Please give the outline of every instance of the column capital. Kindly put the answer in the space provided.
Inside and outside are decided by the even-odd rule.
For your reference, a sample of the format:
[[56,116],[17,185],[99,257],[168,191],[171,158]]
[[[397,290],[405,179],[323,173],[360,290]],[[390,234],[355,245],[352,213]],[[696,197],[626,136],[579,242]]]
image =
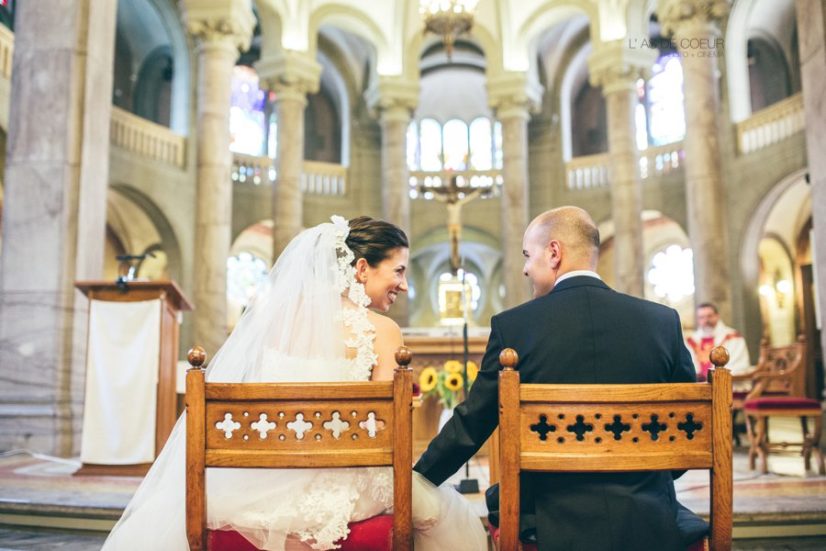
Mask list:
[[654,48],[639,48],[633,49],[625,46],[624,41],[619,40],[614,42],[600,44],[588,58],[589,78],[591,84],[602,88],[604,96],[619,91],[635,90],[637,79],[649,77],[651,69],[658,56],[658,50]]
[[300,95],[306,98],[306,94],[316,93],[319,89],[322,66],[306,52],[290,50],[283,50],[274,55],[263,58],[254,64],[262,85],[284,97],[293,96],[297,99]]
[[[727,16],[730,8],[728,0],[658,0],[656,12],[660,23],[663,35],[668,36],[673,35],[678,38],[695,33],[699,35],[701,31],[719,34],[721,21]],[[706,38],[703,36],[696,36],[697,39]]]
[[532,112],[537,112],[541,107],[542,96],[544,89],[539,83],[524,72],[508,72],[488,79],[487,90],[490,105],[499,119],[516,116],[527,120]]
[[255,17],[249,2],[244,0],[180,0],[182,18],[190,35],[202,43],[226,42],[241,51],[246,51],[250,45],[255,24]]
[[412,80],[399,77],[386,77],[380,76],[377,81],[364,93],[365,100],[373,116],[377,116],[384,120],[397,120],[405,122],[410,120],[413,112],[419,103],[420,85],[418,80]]

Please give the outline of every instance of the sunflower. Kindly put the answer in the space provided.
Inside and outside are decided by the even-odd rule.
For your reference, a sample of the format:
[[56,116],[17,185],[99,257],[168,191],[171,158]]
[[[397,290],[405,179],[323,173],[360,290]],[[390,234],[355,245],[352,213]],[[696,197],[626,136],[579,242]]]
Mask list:
[[462,363],[457,360],[449,360],[444,363],[444,368],[447,372],[452,374],[455,373],[461,373],[463,369]]
[[445,379],[444,383],[446,388],[451,391],[458,391],[462,389],[463,383],[463,378],[461,374],[457,373],[450,373]]
[[478,365],[473,361],[469,361],[467,365],[467,373],[468,381],[471,383],[475,381],[478,375],[479,369]]
[[419,382],[420,388],[422,393],[426,393],[432,391],[436,387],[438,375],[437,370],[433,367],[428,366],[423,369],[420,375]]

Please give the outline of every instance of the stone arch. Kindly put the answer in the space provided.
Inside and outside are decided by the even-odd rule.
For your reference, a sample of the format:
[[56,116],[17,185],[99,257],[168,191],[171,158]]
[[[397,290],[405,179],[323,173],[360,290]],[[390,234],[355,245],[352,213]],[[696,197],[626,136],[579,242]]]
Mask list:
[[[790,0],[778,0],[774,2],[760,2],[756,0],[740,0],[733,4],[725,32],[726,57],[725,57],[729,104],[732,122],[739,122],[749,117],[752,113],[747,46],[749,39],[758,34],[755,18],[759,16],[763,20],[773,21],[778,25],[788,21],[795,28],[794,11],[794,2]],[[785,52],[786,62],[792,72],[796,69],[790,65],[795,57],[791,52]],[[790,39],[788,48],[791,48],[794,41]],[[795,33],[790,32],[790,37]]]
[[326,4],[313,12],[310,16],[308,32],[310,41],[309,51],[314,54],[317,48],[319,30],[322,25],[330,25],[352,33],[364,39],[373,47],[376,58],[375,69],[379,74],[395,74],[392,68],[400,64],[400,60],[394,59],[396,55],[391,46],[392,42],[379,25],[370,15],[359,9],[349,6],[338,4]]
[[[135,2],[120,2],[117,12],[116,43],[129,49],[128,57],[116,57],[115,66],[116,87],[115,92],[117,94],[118,75],[125,75],[130,81],[132,75],[138,76],[139,70],[154,51],[161,47],[165,47],[171,59],[169,126],[175,132],[186,135],[189,129],[191,54],[180,18],[173,5],[162,0],[142,0]],[[132,101],[121,107],[134,112]],[[133,89],[120,91],[131,99]],[[124,87],[132,84],[121,79],[120,86]],[[118,104],[117,95],[114,103]],[[121,66],[127,62],[128,67]]]
[[[167,258],[167,270],[170,278],[179,281],[185,279],[183,267],[184,261],[179,239],[174,230],[172,225],[160,207],[150,198],[133,187],[116,183],[109,186],[107,204],[107,223],[117,235],[127,252],[139,254],[158,244],[165,251]],[[129,228],[135,219],[145,219],[143,223],[150,224],[156,235],[140,237],[139,232]]]
[[600,19],[597,4],[575,0],[568,0],[561,2],[547,1],[538,7],[520,24],[514,39],[515,50],[524,52],[531,64],[536,62],[539,39],[543,32],[557,25],[578,15],[583,15],[588,19],[591,41],[600,42]]
[[790,250],[794,250],[796,238],[800,230],[811,216],[811,194],[806,178],[807,169],[803,168],[792,172],[783,178],[766,193],[751,211],[752,215],[743,228],[739,241],[739,266],[742,277],[744,319],[746,323],[744,330],[749,343],[758,343],[763,333],[763,325],[759,297],[760,256],[759,251],[761,241],[767,233],[780,237],[780,241]]

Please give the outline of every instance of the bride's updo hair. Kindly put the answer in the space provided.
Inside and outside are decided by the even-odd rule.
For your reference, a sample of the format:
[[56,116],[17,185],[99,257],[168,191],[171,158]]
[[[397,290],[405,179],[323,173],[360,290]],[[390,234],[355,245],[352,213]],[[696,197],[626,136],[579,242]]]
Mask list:
[[396,248],[409,248],[409,243],[406,235],[403,230],[391,223],[366,216],[362,216],[349,220],[350,231],[345,243],[355,255],[353,266],[358,258],[365,258],[369,265],[374,267],[390,256]]

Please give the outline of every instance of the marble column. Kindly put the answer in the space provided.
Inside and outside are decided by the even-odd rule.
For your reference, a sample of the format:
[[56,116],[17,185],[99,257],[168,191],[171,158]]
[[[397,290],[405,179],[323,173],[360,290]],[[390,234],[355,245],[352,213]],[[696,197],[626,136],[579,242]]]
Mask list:
[[[826,7],[821,0],[796,0],[796,13],[800,53],[802,90],[806,124],[805,128],[809,179],[811,187],[813,226],[813,259],[816,264],[814,272],[816,276],[815,286],[819,311],[823,320],[826,315],[826,158],[823,154],[826,149],[826,100],[822,92],[826,83]],[[821,331],[821,348],[826,351],[826,331]]]
[[273,263],[292,239],[303,229],[303,196],[301,185],[304,157],[304,111],[307,104],[307,94],[318,92],[321,69],[320,65],[305,53],[290,51],[265,56],[255,65],[264,86],[275,92],[278,123],[278,133],[276,167],[276,179],[272,195],[273,239]]
[[[407,161],[407,131],[419,97],[419,82],[398,77],[380,77],[379,81],[365,93],[365,98],[372,112],[378,116],[381,128],[382,218],[398,226],[412,239],[410,191]],[[409,303],[407,295],[401,295],[388,313],[401,326],[409,326]]]
[[85,372],[87,301],[74,287],[74,281],[102,278],[109,162],[109,127],[111,111],[113,50],[116,19],[116,2],[42,0],[20,3],[17,7],[6,162],[3,223],[3,245],[0,260],[0,404],[0,449],[22,448],[63,456],[78,453]]
[[606,47],[597,49],[589,60],[590,77],[594,86],[601,86],[607,103],[608,137],[610,160],[609,170],[614,228],[614,264],[616,287],[619,291],[640,297],[644,295],[644,269],[642,211],[642,189],[639,168],[639,152],[636,145],[636,108],[638,101],[636,86],[637,81],[656,59],[656,50],[627,51],[616,43]]
[[522,237],[529,222],[528,205],[528,123],[530,116],[527,103],[504,100],[496,106],[496,116],[502,126],[503,150],[503,185],[501,199],[502,247],[503,253],[503,278],[505,286],[505,308],[511,308],[531,299],[528,282],[523,273]]
[[203,2],[188,0],[184,4],[185,18],[189,33],[195,38],[198,63],[197,137],[197,178],[194,265],[194,341],[206,349],[211,356],[215,354],[227,337],[227,281],[226,266],[231,244],[231,219],[232,191],[229,122],[232,71],[240,51],[248,49],[254,23],[254,16],[249,6],[241,0],[233,0],[217,10],[202,9]]
[[716,303],[724,320],[731,319],[731,291],[729,279],[729,262],[724,208],[725,198],[717,118],[721,117],[717,60],[717,55],[721,46],[720,20],[727,14],[728,4],[727,0],[660,0],[657,11],[664,35],[672,36],[683,59],[686,135],[684,142],[685,159],[685,177],[688,232],[694,256],[695,302],[711,302]]

